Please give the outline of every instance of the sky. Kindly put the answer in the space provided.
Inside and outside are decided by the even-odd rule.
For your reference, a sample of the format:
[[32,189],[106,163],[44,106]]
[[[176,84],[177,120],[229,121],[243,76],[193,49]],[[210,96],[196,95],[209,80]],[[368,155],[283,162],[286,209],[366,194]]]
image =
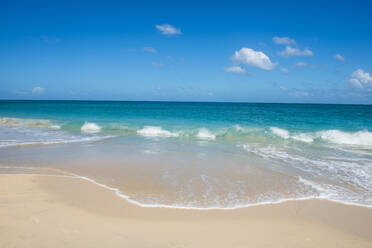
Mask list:
[[16,1],[1,0],[0,8],[0,99],[83,100],[193,101],[262,102],[372,104],[372,1],[315,1],[108,1]]

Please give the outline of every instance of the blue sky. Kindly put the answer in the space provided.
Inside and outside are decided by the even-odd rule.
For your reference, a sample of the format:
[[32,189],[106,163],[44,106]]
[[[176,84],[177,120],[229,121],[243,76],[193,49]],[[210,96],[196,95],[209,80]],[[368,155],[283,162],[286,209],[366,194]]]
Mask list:
[[333,103],[372,103],[372,1],[353,1],[330,3],[323,1],[220,1],[127,1],[0,1],[0,99],[52,99],[206,101]]

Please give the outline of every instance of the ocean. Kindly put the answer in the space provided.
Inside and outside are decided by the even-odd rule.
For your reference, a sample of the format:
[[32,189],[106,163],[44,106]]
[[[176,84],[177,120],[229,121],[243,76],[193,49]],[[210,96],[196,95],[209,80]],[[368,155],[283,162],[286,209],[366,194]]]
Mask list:
[[49,175],[55,173],[77,176],[113,190],[119,195],[138,205],[183,208],[212,209],[217,208],[228,209],[300,199],[321,198],[349,204],[372,206],[372,105],[281,104],[261,103],[134,102],[114,101],[11,101],[1,100],[0,105],[0,173],[33,173]]

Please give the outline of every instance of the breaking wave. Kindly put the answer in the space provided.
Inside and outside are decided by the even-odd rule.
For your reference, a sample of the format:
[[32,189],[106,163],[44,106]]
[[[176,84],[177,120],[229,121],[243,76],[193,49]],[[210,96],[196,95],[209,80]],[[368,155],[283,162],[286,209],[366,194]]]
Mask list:
[[209,140],[214,140],[216,139],[216,135],[212,134],[209,130],[205,128],[200,128],[198,132],[196,137],[200,139]]
[[286,139],[290,138],[289,132],[287,130],[275,127],[270,127],[270,130],[276,135],[282,138]]
[[233,142],[241,142],[264,143],[268,144],[283,141],[288,142],[298,142],[311,144],[314,143],[320,143],[350,146],[372,146],[372,132],[365,130],[361,130],[353,132],[349,132],[341,130],[321,130],[307,131],[289,130],[273,126],[271,127],[260,127],[236,125],[223,127],[171,126],[144,126],[130,125],[118,122],[114,123],[98,123],[86,121],[83,125],[80,121],[71,122],[67,122],[44,119],[26,119],[18,118],[0,117],[0,125],[10,127],[23,127],[38,128],[57,131],[78,132],[88,135],[98,134],[98,133],[117,136],[130,135],[138,135],[146,137],[181,138],[201,140],[211,140],[209,141],[219,140]]
[[81,127],[81,131],[85,133],[97,133],[101,131],[101,127],[94,123],[85,122],[83,126]]
[[354,132],[348,132],[337,130],[324,130],[315,132],[301,133],[296,133],[292,134],[287,130],[275,127],[271,127],[270,129],[273,134],[280,137],[284,139],[290,139],[304,142],[309,143],[313,142],[316,140],[320,140],[335,144],[344,145],[369,146],[372,146],[372,132],[365,130]]
[[92,142],[114,137],[113,135],[89,135],[89,134],[96,133],[99,127],[93,123],[86,123],[82,126],[81,131],[88,134],[83,135],[79,133],[75,133],[63,130],[60,124],[50,120],[27,119],[13,118],[0,118],[0,148],[5,147],[19,146],[42,145],[61,144],[85,142]]
[[160,127],[156,126],[145,126],[144,128],[137,131],[138,134],[147,137],[178,137],[179,135],[180,134],[170,132],[170,131],[165,130]]
[[337,130],[330,130],[326,131],[322,131],[318,133],[320,137],[324,140],[337,144],[355,145],[372,146],[372,132],[369,132],[365,130],[356,132],[345,132]]

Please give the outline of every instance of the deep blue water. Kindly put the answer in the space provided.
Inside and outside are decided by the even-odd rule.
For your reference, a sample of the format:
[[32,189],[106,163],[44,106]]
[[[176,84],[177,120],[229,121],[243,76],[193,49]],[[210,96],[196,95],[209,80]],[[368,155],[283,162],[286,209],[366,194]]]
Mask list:
[[113,123],[121,123],[139,126],[144,125],[162,125],[168,127],[173,125],[198,127],[202,126],[225,127],[236,125],[258,127],[267,127],[274,126],[287,129],[312,131],[316,130],[333,129],[348,131],[372,130],[372,105],[337,105],[315,104],[301,104],[223,103],[146,102],[76,101],[0,101],[0,116],[39,119],[47,119],[65,122],[97,122],[102,124]]

